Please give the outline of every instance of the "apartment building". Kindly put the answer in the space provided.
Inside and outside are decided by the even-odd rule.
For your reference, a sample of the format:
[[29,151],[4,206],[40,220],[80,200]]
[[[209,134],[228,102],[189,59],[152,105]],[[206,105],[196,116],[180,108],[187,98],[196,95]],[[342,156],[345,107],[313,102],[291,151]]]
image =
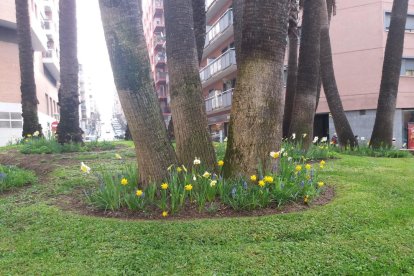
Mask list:
[[97,136],[99,128],[98,125],[100,119],[96,104],[94,92],[91,82],[90,76],[88,74],[83,64],[79,64],[79,88],[80,106],[79,110],[80,126],[83,131],[85,135]]
[[168,73],[166,52],[165,43],[165,24],[163,0],[147,0],[143,2],[143,18],[144,34],[146,39],[147,45],[153,77],[155,84],[155,88],[166,124],[168,125],[170,118],[171,120],[170,99],[168,85]]
[[[368,140],[371,134],[374,122],[381,78],[384,54],[393,0],[337,0],[337,14],[333,19],[331,25],[331,35],[335,73],[343,104],[348,118],[355,134]],[[207,21],[206,40],[200,72],[210,131],[216,140],[227,136],[233,92],[236,81],[237,66],[235,57],[232,0],[206,0],[206,13]],[[414,2],[410,0],[406,29],[405,44],[395,119],[394,136],[398,147],[408,142],[408,124],[414,121]],[[315,121],[315,135],[321,136],[332,136],[335,131],[333,123],[326,100],[322,93]]]
[[[58,95],[59,69],[58,4],[58,0],[28,0],[30,13],[31,22],[32,44],[34,52],[34,68],[38,102],[38,115],[45,135],[51,135],[51,124],[59,117]],[[6,144],[10,141],[21,137],[23,121],[21,115],[22,111],[21,104],[19,56],[18,50],[16,26],[15,0],[0,0],[0,7],[0,120],[0,146]]]

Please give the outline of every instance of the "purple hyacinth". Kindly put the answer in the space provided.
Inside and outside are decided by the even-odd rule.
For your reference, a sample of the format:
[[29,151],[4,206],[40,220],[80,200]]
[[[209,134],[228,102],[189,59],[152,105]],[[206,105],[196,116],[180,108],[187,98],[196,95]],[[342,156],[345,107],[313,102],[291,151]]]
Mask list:
[[247,182],[245,181],[243,181],[243,187],[246,191],[247,189],[248,185],[247,187]]
[[0,181],[4,180],[7,176],[8,175],[4,173],[0,173]]
[[237,191],[236,187],[233,187],[231,193],[232,198],[235,198],[236,196],[236,191]]
[[303,181],[301,181],[300,186],[303,188],[305,184],[305,182]]

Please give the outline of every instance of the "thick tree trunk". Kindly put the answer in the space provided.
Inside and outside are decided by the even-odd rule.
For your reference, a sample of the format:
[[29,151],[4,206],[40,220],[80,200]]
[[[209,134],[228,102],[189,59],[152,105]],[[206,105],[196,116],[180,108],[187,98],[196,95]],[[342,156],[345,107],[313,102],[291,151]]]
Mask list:
[[[224,168],[226,177],[236,176],[240,174],[245,176],[256,173],[260,165],[265,172],[273,169],[273,165],[270,161],[269,155],[270,151],[279,149],[282,137],[283,103],[283,78],[282,71],[286,44],[288,12],[288,0],[269,0],[257,1],[244,1],[242,17],[236,29],[243,33],[235,38],[242,41],[236,41],[236,45],[240,45],[238,60],[238,78],[232,106],[229,132],[229,136]],[[235,18],[240,18],[240,14],[236,13]],[[240,7],[235,7],[236,11],[240,11]]]
[[57,130],[58,140],[60,144],[72,142],[78,143],[82,142],[82,136],[83,132],[79,125],[79,105],[78,78],[78,74],[79,68],[77,56],[77,33],[76,10],[76,0],[64,0],[59,2],[60,15],[59,16],[59,31],[60,53],[60,80],[61,84],[59,90],[60,121]]
[[216,167],[216,158],[210,135],[208,129],[207,118],[204,101],[202,95],[202,88],[199,74],[198,59],[194,30],[192,0],[164,1],[166,25],[166,43],[169,73],[172,116],[175,129],[176,149],[179,161],[188,166],[192,166],[194,158],[197,157],[201,159],[206,168],[213,169]]
[[290,136],[289,129],[291,122],[294,99],[296,91],[297,80],[298,62],[298,45],[299,41],[298,24],[298,20],[299,8],[297,0],[290,0],[289,13],[289,21],[288,34],[289,42],[288,65],[288,71],[286,88],[285,101],[284,113],[283,126],[283,136],[286,137]]
[[106,41],[116,84],[121,104],[128,122],[131,134],[135,145],[141,182],[145,185],[151,182],[160,182],[168,176],[167,168],[172,164],[177,164],[175,152],[168,138],[165,125],[154,87],[146,44],[143,33],[141,1],[133,0],[122,0],[118,1],[100,0],[100,6]]
[[[304,149],[308,149],[311,144],[313,137],[313,128],[315,112],[317,91],[319,76],[320,36],[320,10],[323,0],[305,0],[304,5],[302,31],[299,58],[297,86],[294,103],[290,132],[297,134],[298,139],[302,139]],[[303,139],[302,134],[307,134]]]
[[336,81],[333,64],[329,28],[329,20],[332,9],[332,7],[327,7],[325,0],[321,9],[321,46],[320,53],[321,76],[324,90],[328,104],[334,123],[340,146],[349,146],[353,147],[357,145],[357,141],[354,135],[348,120],[345,114],[337,86]]
[[233,0],[233,16],[234,36],[234,40],[236,56],[236,60],[238,60],[241,55],[241,51],[242,31],[242,26],[243,16],[244,6],[245,0]]
[[394,118],[397,97],[404,44],[405,27],[406,23],[408,6],[408,0],[394,0],[392,11],[390,26],[386,43],[380,90],[378,101],[376,117],[370,144],[374,148],[387,147],[391,147],[392,145]]
[[36,93],[36,87],[34,73],[34,61],[31,37],[31,29],[28,2],[27,0],[15,0],[16,11],[17,33],[19,52],[19,58],[21,81],[21,102],[22,106],[23,128],[22,136],[25,137],[30,134],[31,135],[37,131],[42,132],[38,117],[38,101]]
[[194,29],[198,59],[199,64],[200,63],[202,59],[204,46],[205,45],[206,31],[206,19],[205,4],[205,0],[192,0],[193,15]]

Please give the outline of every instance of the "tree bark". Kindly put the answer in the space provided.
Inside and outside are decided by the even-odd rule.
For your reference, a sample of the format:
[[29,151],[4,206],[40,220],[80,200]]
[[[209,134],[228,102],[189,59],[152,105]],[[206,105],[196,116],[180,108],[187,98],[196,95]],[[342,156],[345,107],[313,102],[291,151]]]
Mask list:
[[172,116],[175,129],[176,149],[179,161],[188,166],[192,166],[195,157],[200,158],[207,169],[215,169],[216,165],[216,158],[208,128],[207,118],[204,101],[202,95],[202,87],[199,74],[198,59],[194,29],[193,17],[192,0],[164,1],[166,25],[166,43],[169,73]]
[[143,32],[141,1],[133,0],[99,0],[105,36],[119,98],[126,117],[135,146],[139,170],[140,180],[144,186],[152,182],[160,182],[166,178],[168,174],[167,168],[172,164],[177,164],[175,152],[168,138],[165,125],[154,87],[145,39]]
[[23,128],[22,136],[25,137],[32,134],[37,131],[42,132],[41,125],[39,124],[38,113],[38,101],[36,91],[36,86],[34,74],[34,56],[31,38],[31,29],[28,2],[27,0],[15,0],[16,12],[17,34],[19,53],[19,59],[21,82],[21,102],[22,106]]
[[71,142],[80,143],[82,142],[82,136],[83,132],[79,125],[79,107],[78,76],[79,68],[77,56],[77,32],[76,9],[76,0],[65,0],[59,2],[60,15],[59,16],[59,33],[60,55],[60,80],[61,84],[59,90],[60,121],[57,128],[58,142],[63,144]]
[[392,146],[394,119],[398,90],[404,43],[405,28],[407,16],[408,4],[408,0],[394,0],[391,17],[391,21],[386,44],[380,89],[375,122],[370,142],[370,144],[373,148],[388,147]]
[[332,53],[329,29],[329,21],[332,7],[327,7],[327,2],[323,1],[323,4],[321,8],[321,40],[320,59],[321,75],[324,91],[327,101],[334,123],[340,146],[348,146],[353,147],[357,145],[357,142],[345,113],[341,100],[336,82],[333,64]]
[[289,130],[291,122],[294,99],[296,91],[297,80],[298,62],[298,47],[299,39],[298,26],[298,22],[299,8],[297,0],[290,0],[289,13],[288,37],[289,41],[288,66],[287,70],[288,70],[286,89],[285,100],[284,114],[283,125],[283,137],[287,137],[290,136]]
[[[297,85],[290,129],[290,133],[297,133],[298,140],[302,140],[303,149],[309,149],[313,138],[313,128],[316,103],[317,89],[319,78],[319,74],[320,64],[319,60],[320,52],[320,10],[323,0],[305,0],[304,5],[302,31],[299,58]],[[307,134],[304,138],[302,134]]]
[[198,59],[199,65],[200,63],[203,55],[203,51],[205,43],[206,33],[206,19],[205,4],[205,0],[192,0],[193,17],[194,29]]
[[284,59],[286,44],[288,13],[288,0],[243,1],[242,16],[236,12],[241,8],[235,6],[235,18],[242,18],[235,29],[243,32],[236,37],[235,45],[241,45],[238,54],[238,78],[234,94],[230,120],[228,143],[224,166],[225,176],[230,177],[241,175],[247,176],[256,173],[260,165],[263,171],[270,171],[274,164],[270,162],[269,153],[280,148],[282,133],[283,107],[283,76],[282,71],[284,64]]

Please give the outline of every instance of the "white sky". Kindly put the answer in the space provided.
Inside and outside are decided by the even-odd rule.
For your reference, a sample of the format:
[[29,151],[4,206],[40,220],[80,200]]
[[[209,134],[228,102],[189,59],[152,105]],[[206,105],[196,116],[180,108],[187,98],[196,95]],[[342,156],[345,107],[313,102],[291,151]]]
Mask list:
[[78,53],[79,63],[83,65],[86,75],[86,79],[89,79],[98,110],[100,112],[102,121],[109,122],[112,116],[112,111],[114,96],[116,89],[114,84],[113,77],[102,26],[99,8],[98,0],[77,0],[77,13],[78,35]]

